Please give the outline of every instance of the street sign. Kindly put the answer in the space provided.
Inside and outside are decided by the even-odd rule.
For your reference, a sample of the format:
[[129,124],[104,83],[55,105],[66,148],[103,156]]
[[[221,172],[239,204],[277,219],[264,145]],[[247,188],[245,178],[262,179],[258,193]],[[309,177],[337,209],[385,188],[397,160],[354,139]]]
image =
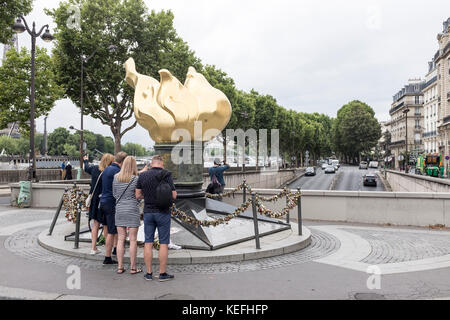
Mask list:
[[449,160],[450,158],[448,155],[446,157],[445,155],[445,160]]

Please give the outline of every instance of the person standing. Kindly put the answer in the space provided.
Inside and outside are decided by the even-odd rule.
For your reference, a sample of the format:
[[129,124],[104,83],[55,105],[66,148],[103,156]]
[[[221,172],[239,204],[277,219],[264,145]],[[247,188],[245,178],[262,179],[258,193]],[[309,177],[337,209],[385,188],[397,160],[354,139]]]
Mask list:
[[144,226],[145,240],[144,257],[147,274],[143,277],[147,280],[153,280],[152,270],[153,246],[155,231],[157,228],[160,247],[158,256],[160,265],[159,281],[173,280],[174,276],[167,273],[168,247],[170,242],[171,209],[170,205],[163,208],[159,206],[160,199],[157,199],[157,186],[163,183],[168,185],[172,191],[170,196],[172,201],[176,199],[177,194],[170,171],[164,170],[163,158],[158,155],[152,157],[151,169],[139,175],[136,187],[136,199],[144,199],[145,204],[144,211]]
[[64,160],[61,164],[61,176],[62,180],[65,180],[65,173],[66,173],[65,169],[66,165]]
[[[125,250],[125,243],[127,232],[129,230],[130,253],[130,274],[142,273],[142,269],[136,268],[137,246],[137,236],[140,223],[140,210],[138,201],[135,192],[138,179],[138,175],[136,159],[129,155],[124,161],[120,171],[114,176],[113,185],[113,195],[116,200],[116,205],[115,222],[118,233],[117,251],[118,267],[117,273],[121,274],[125,272],[123,261]],[[148,169],[146,165],[141,173]]]
[[70,180],[74,179],[72,177],[72,166],[70,162],[71,161],[69,161],[66,166],[65,169],[66,174],[65,175],[65,180]]
[[214,166],[208,169],[209,176],[210,178],[212,183],[214,183],[216,179],[217,181],[220,185],[216,193],[222,194],[224,192],[225,184],[224,176],[224,172],[230,168],[230,166],[224,162],[223,161],[223,165],[221,165],[221,161],[219,159],[215,159],[214,162]]
[[117,261],[113,261],[111,257],[113,246],[117,241],[117,229],[115,223],[115,205],[116,201],[113,195],[113,190],[112,190],[114,175],[119,173],[123,162],[128,155],[124,152],[120,152],[115,155],[114,162],[104,170],[102,177],[102,192],[100,198],[100,211],[103,217],[105,225],[103,227],[106,240],[105,249],[105,258],[102,264],[117,264]]
[[93,219],[93,224],[91,232],[91,250],[90,254],[93,255],[100,253],[97,247],[98,232],[101,224],[105,224],[99,208],[99,198],[102,188],[102,184],[101,177],[104,170],[106,168],[114,161],[114,156],[109,153],[105,153],[102,157],[99,165],[90,165],[88,159],[88,155],[84,156],[84,168],[85,172],[91,175],[91,181],[90,186],[91,186],[89,194],[92,194],[92,198],[91,203],[89,209],[89,221]]

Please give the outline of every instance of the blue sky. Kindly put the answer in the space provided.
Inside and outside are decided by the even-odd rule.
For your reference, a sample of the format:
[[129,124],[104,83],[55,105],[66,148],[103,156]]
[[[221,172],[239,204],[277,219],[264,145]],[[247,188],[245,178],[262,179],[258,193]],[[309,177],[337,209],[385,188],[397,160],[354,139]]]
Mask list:
[[[205,63],[215,65],[229,74],[240,88],[246,90],[254,89],[261,93],[273,95],[283,107],[305,112],[319,112],[334,116],[341,105],[358,98],[372,106],[379,120],[387,120],[392,97],[411,78],[425,77],[427,64],[438,48],[436,37],[442,30],[442,22],[450,16],[450,0],[419,1],[415,0],[378,1],[372,0],[366,1],[342,0],[338,1],[238,0],[146,0],[146,4],[151,10],[171,9],[175,15],[175,26],[179,34]],[[79,111],[68,99],[57,102],[48,119],[48,131],[60,126],[79,125]],[[51,19],[44,14],[43,9],[57,7],[59,0],[35,1],[33,11],[28,17],[29,21],[34,20],[44,23],[51,23]],[[145,130],[139,127],[124,135],[123,142],[138,141],[146,146],[154,145]],[[98,120],[86,117],[85,128],[106,135],[111,135],[109,128],[100,124]],[[30,46],[30,38],[25,35],[20,35],[19,45]],[[43,132],[43,119],[37,119],[37,129]]]

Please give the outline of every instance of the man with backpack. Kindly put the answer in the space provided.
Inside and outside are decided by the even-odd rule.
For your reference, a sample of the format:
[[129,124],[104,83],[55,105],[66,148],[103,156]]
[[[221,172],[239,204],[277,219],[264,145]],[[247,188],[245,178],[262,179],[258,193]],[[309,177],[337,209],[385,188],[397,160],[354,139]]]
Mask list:
[[159,281],[164,281],[171,280],[175,277],[166,272],[168,257],[168,247],[170,243],[171,207],[177,196],[177,194],[170,171],[164,169],[163,157],[156,155],[152,157],[151,169],[140,174],[136,186],[136,199],[144,199],[145,204],[144,211],[144,225],[145,241],[144,256],[147,272],[144,278],[147,280],[153,280],[152,270],[153,246],[155,230],[158,229],[159,242],[160,246],[159,253],[160,270],[159,277]]
[[[221,165],[221,161],[219,159],[215,159],[214,162],[214,166],[208,169],[208,172],[211,179],[211,182],[206,191],[209,193],[216,194],[222,194],[224,190],[225,186],[225,182],[223,173],[231,167],[223,161],[223,165]],[[217,199],[220,200],[222,199]]]

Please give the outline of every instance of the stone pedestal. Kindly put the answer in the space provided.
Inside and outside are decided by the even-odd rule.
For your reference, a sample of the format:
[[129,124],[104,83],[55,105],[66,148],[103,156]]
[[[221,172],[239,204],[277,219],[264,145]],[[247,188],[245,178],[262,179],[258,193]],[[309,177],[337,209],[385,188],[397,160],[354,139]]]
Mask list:
[[[202,143],[193,143],[180,144],[176,143],[159,143],[155,144],[155,152],[163,157],[165,169],[171,171],[177,191],[179,199],[194,198],[204,197],[205,193],[202,189],[203,183],[203,170],[202,147]],[[197,157],[195,157],[196,151],[197,153]]]

